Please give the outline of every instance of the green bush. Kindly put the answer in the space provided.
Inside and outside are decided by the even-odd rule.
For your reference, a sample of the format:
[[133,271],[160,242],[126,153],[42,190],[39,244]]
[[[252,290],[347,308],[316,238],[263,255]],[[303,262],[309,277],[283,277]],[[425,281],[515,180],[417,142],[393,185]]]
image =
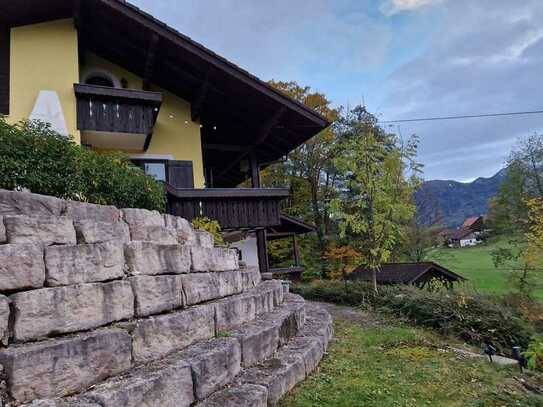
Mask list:
[[206,217],[197,217],[192,220],[192,224],[193,228],[198,230],[205,231],[209,233],[213,236],[215,244],[220,245],[224,245],[224,240],[221,233],[221,227],[218,221],[210,219]]
[[539,337],[534,339],[530,344],[527,350],[524,354],[527,360],[527,364],[530,369],[539,371],[543,371],[543,338]]
[[142,170],[131,163],[128,157],[119,153],[100,153],[80,147],[71,140],[56,133],[43,123],[33,122],[22,122],[15,125],[10,125],[0,118],[0,188],[11,190],[24,188],[36,193],[87,202],[111,205],[121,208],[132,207],[163,211],[165,207],[165,194],[162,185],[144,174]]
[[293,291],[309,299],[355,306],[370,306],[395,316],[407,319],[416,325],[434,329],[443,334],[457,336],[469,343],[479,346],[488,341],[497,346],[502,353],[510,354],[512,346],[519,345],[526,349],[534,332],[532,326],[518,317],[515,311],[490,298],[475,294],[452,290],[432,292],[408,286],[381,286],[379,294],[375,295],[369,284],[355,282],[345,285],[341,282],[322,282],[293,287]]

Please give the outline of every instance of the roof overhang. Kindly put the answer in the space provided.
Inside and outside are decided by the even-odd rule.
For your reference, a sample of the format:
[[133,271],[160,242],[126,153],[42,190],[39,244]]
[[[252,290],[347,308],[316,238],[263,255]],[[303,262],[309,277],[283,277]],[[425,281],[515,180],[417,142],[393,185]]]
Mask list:
[[317,227],[301,220],[284,214],[280,214],[281,221],[280,225],[268,228],[268,236],[269,240],[279,239],[285,237],[296,235],[300,235],[309,233],[316,232]]
[[79,36],[80,54],[90,51],[120,65],[143,78],[144,82],[167,90],[190,102],[192,107],[192,120],[201,122],[205,167],[211,169],[215,187],[232,187],[247,179],[248,172],[244,161],[251,155],[260,163],[270,163],[278,160],[330,125],[328,120],[313,110],[288,97],[256,77],[134,6],[122,0],[18,0],[3,3],[0,7],[0,22],[12,26],[16,26],[73,17]]

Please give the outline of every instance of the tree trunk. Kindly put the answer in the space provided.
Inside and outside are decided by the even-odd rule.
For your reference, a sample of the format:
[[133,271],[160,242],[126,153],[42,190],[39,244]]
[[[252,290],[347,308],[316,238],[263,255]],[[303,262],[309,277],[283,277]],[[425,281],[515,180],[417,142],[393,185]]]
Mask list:
[[321,277],[326,278],[325,256],[326,250],[326,244],[324,235],[323,231],[322,218],[319,210],[318,203],[318,193],[317,189],[318,187],[313,178],[310,181],[312,211],[313,213],[314,222],[317,227],[317,236],[320,255],[321,262],[320,265]]
[[377,277],[377,271],[376,269],[372,269],[372,279],[373,287],[375,294],[378,294]]

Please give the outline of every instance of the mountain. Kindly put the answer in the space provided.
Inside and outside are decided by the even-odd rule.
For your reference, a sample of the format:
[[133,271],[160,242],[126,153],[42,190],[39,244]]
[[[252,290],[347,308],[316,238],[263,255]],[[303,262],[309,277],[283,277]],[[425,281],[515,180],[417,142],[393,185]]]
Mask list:
[[487,213],[489,201],[497,194],[499,186],[506,176],[507,170],[503,169],[490,178],[478,178],[472,182],[468,183],[464,183],[450,180],[438,180],[426,181],[416,193],[415,198],[417,204],[420,221],[425,224],[441,223],[451,227],[457,227],[461,225],[465,219],[469,217],[482,215]]

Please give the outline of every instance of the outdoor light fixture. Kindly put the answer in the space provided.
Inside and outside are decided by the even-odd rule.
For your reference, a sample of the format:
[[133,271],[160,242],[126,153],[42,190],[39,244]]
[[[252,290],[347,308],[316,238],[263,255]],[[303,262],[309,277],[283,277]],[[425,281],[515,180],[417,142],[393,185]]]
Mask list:
[[496,354],[497,352],[497,350],[492,344],[484,342],[484,352],[488,357],[491,363],[493,363],[493,361],[492,356]]
[[519,366],[521,373],[523,373],[523,369],[527,367],[527,361],[525,357],[523,356],[522,352],[522,348],[519,346],[513,346],[512,349],[512,355],[514,359],[518,361]]

